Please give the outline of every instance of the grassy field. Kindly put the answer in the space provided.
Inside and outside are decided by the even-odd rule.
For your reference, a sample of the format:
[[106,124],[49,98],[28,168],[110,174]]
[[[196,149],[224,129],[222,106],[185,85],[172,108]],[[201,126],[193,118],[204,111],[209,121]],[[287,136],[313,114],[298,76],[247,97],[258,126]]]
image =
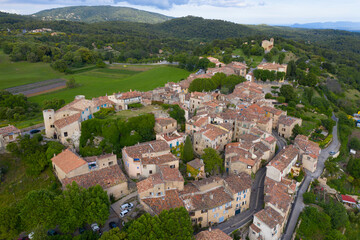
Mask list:
[[260,64],[263,59],[263,56],[252,56],[248,57],[243,53],[242,49],[236,49],[233,53],[234,55],[238,55],[244,57],[244,58],[247,63],[250,62],[251,62],[250,68],[251,67],[255,67]]
[[88,98],[96,97],[108,94],[112,94],[115,92],[133,90],[147,91],[163,85],[167,82],[172,81],[176,82],[186,78],[190,74],[185,70],[168,66],[133,66],[125,67],[121,65],[115,65],[111,67],[103,69],[97,69],[73,75],[67,75],[66,78],[70,78],[73,77],[79,86],[72,89],[65,89],[41,95],[35,96],[30,98],[31,101],[41,104],[43,100],[55,98],[60,99],[64,99],[67,103],[73,100],[76,95],[84,95]]
[[148,105],[150,106],[145,106],[138,109],[136,109],[120,111],[116,113],[111,117],[113,118],[119,118],[126,119],[144,114],[150,113],[158,111],[163,111],[161,106],[160,106]]
[[19,62],[11,62],[6,54],[1,51],[0,52],[0,89],[3,89],[22,85],[51,79],[62,78],[64,74],[55,71],[51,68],[49,64],[40,62],[39,63]]
[[31,177],[26,174],[26,169],[23,163],[18,159],[9,154],[0,154],[0,167],[6,169],[6,172],[0,185],[0,207],[4,207],[16,202],[24,198],[29,191],[45,188],[49,188],[57,181],[55,177],[50,168],[43,172],[40,176],[35,178]]

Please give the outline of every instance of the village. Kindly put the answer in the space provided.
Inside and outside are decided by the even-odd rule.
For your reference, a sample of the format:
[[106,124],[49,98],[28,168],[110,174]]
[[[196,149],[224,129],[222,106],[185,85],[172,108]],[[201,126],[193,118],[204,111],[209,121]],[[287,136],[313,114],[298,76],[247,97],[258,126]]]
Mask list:
[[[248,230],[248,239],[281,239],[299,187],[304,179],[298,176],[316,172],[321,149],[317,143],[310,141],[307,136],[301,135],[290,141],[294,127],[302,125],[302,119],[289,116],[277,107],[279,103],[272,99],[266,99],[264,85],[255,83],[254,75],[245,63],[233,62],[227,65],[215,58],[207,57],[216,66],[205,71],[191,74],[188,78],[177,83],[169,82],[164,86],[147,92],[131,91],[88,99],[81,95],[76,96],[72,102],[57,110],[47,109],[43,112],[46,139],[60,142],[68,148],[51,159],[53,170],[63,187],[74,182],[85,188],[99,184],[112,197],[119,200],[112,205],[113,210],[124,221],[129,221],[140,209],[154,216],[172,208],[183,207],[188,211],[193,225],[200,229],[209,228],[197,234],[196,239],[232,239],[218,228],[222,223],[246,212],[250,207],[252,198],[259,202],[259,197],[250,197],[263,189],[264,203],[254,215]],[[177,105],[184,110],[186,122],[185,129],[181,129],[176,120],[165,114],[154,113],[156,140],[124,147],[120,159],[113,153],[83,158],[79,153],[79,146],[82,122],[95,118],[94,114],[104,108],[114,108],[116,112],[127,110],[129,105],[138,103],[148,107],[155,102]],[[206,92],[189,92],[190,83],[198,78],[210,78],[217,73],[242,76],[248,81],[236,85],[232,93],[226,95],[218,91]],[[223,172],[211,173],[205,171],[206,165],[201,157],[209,148],[214,149],[223,159]],[[13,126],[0,128],[0,147],[17,139],[21,132]],[[195,159],[184,163],[178,153],[188,137],[191,141]],[[286,73],[287,64],[263,62],[256,69]],[[262,188],[253,189],[254,179],[260,169],[266,169],[266,173],[260,184]],[[270,51],[274,43],[274,39],[262,41],[265,51]],[[135,207],[124,210],[120,206],[127,203]],[[186,174],[182,174],[180,170],[181,164],[186,164]]]

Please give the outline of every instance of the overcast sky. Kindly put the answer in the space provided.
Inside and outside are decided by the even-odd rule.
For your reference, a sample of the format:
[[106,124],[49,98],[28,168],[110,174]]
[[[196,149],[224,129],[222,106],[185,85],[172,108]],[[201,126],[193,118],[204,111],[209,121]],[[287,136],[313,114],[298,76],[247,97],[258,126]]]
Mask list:
[[238,23],[251,24],[286,24],[331,21],[349,21],[360,22],[360,0],[129,0],[125,1],[121,0],[0,0],[0,11],[22,14],[31,14],[46,9],[69,6],[86,5],[103,5],[126,6],[149,11],[156,12],[170,16],[177,17],[190,15],[213,19],[222,19]]

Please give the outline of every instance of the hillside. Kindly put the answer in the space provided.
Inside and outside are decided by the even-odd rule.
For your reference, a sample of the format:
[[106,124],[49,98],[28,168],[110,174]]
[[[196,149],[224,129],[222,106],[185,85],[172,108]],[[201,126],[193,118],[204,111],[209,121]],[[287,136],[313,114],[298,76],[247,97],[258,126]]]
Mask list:
[[351,31],[360,32],[360,22],[350,22],[340,21],[338,22],[318,22],[302,24],[296,24],[290,25],[290,27],[295,28],[299,28],[318,29],[331,29],[342,30]]
[[160,23],[172,19],[170,17],[156,13],[144,11],[132,8],[125,7],[103,6],[77,6],[71,7],[58,8],[46,10],[41,11],[32,15],[32,16],[40,18],[43,20],[55,20],[78,21],[90,23],[96,22],[113,21],[123,21],[134,22],[149,23],[153,24],[156,23]]

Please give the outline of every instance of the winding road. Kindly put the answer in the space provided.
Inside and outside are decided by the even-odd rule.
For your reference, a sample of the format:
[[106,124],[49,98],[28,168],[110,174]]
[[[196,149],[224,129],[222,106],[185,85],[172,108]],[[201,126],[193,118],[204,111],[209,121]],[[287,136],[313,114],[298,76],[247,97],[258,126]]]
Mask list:
[[292,209],[290,216],[287,221],[287,225],[282,238],[284,240],[290,240],[295,230],[298,219],[301,212],[305,206],[303,202],[303,195],[307,190],[312,180],[316,179],[320,176],[324,169],[324,163],[330,156],[329,152],[333,151],[338,152],[340,147],[340,143],[338,139],[338,133],[337,128],[338,120],[333,113],[332,119],[336,121],[336,124],[333,129],[333,139],[330,145],[326,148],[322,150],[318,162],[317,170],[313,173],[306,171],[306,176],[304,180],[297,193],[297,195],[293,204]]

